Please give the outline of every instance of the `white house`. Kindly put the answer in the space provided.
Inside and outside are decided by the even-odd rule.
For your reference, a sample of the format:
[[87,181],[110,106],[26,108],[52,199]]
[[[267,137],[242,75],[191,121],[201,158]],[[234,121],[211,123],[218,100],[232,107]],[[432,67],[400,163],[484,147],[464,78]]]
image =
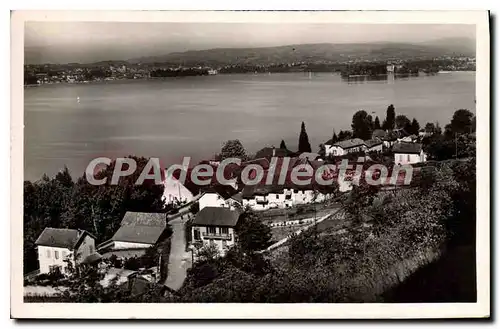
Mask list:
[[292,207],[294,203],[293,198],[293,190],[285,187],[276,185],[260,185],[256,186],[245,186],[242,192],[243,207],[249,206],[252,210],[266,210],[270,209]]
[[412,143],[400,142],[393,145],[394,160],[395,164],[399,165],[410,164],[418,163],[426,161],[427,157],[422,148],[422,144],[416,143]]
[[114,250],[146,249],[154,245],[164,237],[164,233],[167,225],[166,213],[153,213],[131,212],[127,212],[122,220],[120,227],[110,240],[105,241],[98,246],[98,250],[101,252],[106,252]]
[[239,211],[226,208],[216,207],[205,207],[198,212],[191,225],[192,235],[191,245],[196,245],[198,244],[200,248],[209,244],[214,245],[217,247],[221,255],[224,255],[230,246],[234,245],[235,239],[234,229],[237,225],[240,214]]
[[162,198],[166,205],[167,204],[178,202],[183,202],[190,203],[194,198],[193,194],[180,182],[175,178],[170,175],[165,179],[163,183],[164,187],[164,192]]
[[96,254],[95,243],[95,237],[85,230],[52,228],[45,228],[35,243],[37,247],[40,273],[49,273],[55,271],[59,271],[62,273],[68,273],[68,262],[70,262],[73,268],[82,263],[90,256]]
[[228,185],[214,185],[201,190],[202,195],[198,200],[200,210],[206,207],[222,207],[229,208],[234,210],[237,206],[242,204],[241,198],[237,191],[232,186]]
[[242,190],[243,207],[249,206],[252,210],[263,210],[292,207],[298,205],[316,202],[321,202],[327,199],[328,195],[315,190],[311,185],[303,186],[294,186],[289,183],[282,185],[269,185],[247,186]]
[[331,140],[324,144],[325,148],[325,156],[342,156],[349,153],[362,152],[366,151],[367,147],[363,140],[358,138],[353,138],[355,139],[351,139],[334,143],[331,142]]

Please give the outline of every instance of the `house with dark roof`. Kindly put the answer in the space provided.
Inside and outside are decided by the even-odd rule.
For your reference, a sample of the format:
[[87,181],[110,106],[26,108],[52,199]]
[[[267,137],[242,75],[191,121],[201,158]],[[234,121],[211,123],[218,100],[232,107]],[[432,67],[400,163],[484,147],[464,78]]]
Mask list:
[[146,249],[154,245],[160,241],[165,237],[165,230],[167,226],[166,213],[156,213],[134,212],[129,211],[125,214],[120,227],[115,233],[112,238],[104,242],[98,246],[98,250],[102,253],[109,253],[111,251],[137,249]]
[[363,140],[359,138],[354,138],[334,143],[333,144],[331,139],[329,142],[324,143],[325,149],[325,156],[342,156],[349,153],[362,152],[366,151],[367,147]]
[[374,137],[374,138],[367,140],[364,141],[366,146],[367,147],[366,152],[382,152],[383,150],[383,142],[380,138]]
[[216,246],[221,254],[224,254],[230,246],[234,245],[235,239],[234,230],[238,222],[240,211],[219,207],[205,207],[198,212],[191,225],[192,235],[191,244],[200,248],[207,245],[212,245]]
[[[60,228],[45,228],[38,238],[35,243],[38,252],[38,256],[40,273],[48,273],[58,271],[65,273],[69,273],[69,263],[74,268],[78,265],[89,259],[96,253],[95,244],[95,236],[84,230]],[[93,258],[100,258],[98,256]]]
[[394,154],[394,163],[398,165],[411,164],[420,163],[426,161],[427,157],[422,148],[422,144],[418,143],[406,142],[401,142],[394,144],[392,150]]

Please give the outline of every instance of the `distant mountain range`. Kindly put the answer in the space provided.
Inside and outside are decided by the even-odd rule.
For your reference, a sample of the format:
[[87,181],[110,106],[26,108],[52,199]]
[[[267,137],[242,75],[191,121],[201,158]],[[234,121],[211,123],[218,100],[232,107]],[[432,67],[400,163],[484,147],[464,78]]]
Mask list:
[[[205,65],[216,66],[232,64],[264,65],[272,63],[281,63],[327,61],[337,62],[352,59],[379,60],[399,59],[430,58],[449,55],[475,56],[475,40],[467,38],[447,38],[417,43],[394,42],[348,43],[334,44],[330,43],[290,45],[270,47],[248,48],[220,48],[169,53],[158,56],[149,56],[125,60],[109,60],[86,64],[90,65],[113,65],[145,63],[166,63],[190,66],[197,65]],[[25,59],[26,63],[33,62],[29,59],[44,51],[43,49],[25,48]]]
[[202,64],[211,65],[244,64],[262,65],[271,63],[290,62],[333,61],[344,61],[353,58],[371,60],[405,59],[454,55],[475,56],[475,40],[460,38],[452,39],[442,39],[419,43],[390,43],[386,42],[374,43],[334,44],[327,43],[315,44],[288,45],[284,46],[255,48],[219,48],[204,50],[176,52],[160,56],[152,56],[130,59],[129,63],[168,63],[190,65]]

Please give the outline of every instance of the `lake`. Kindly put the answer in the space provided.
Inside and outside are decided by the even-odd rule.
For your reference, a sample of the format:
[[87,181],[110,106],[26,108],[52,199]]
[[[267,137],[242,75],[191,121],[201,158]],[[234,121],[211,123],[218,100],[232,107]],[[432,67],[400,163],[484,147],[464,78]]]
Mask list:
[[164,166],[180,162],[183,156],[192,156],[192,162],[210,158],[229,139],[240,139],[248,152],[253,153],[265,146],[277,146],[283,138],[289,149],[296,151],[301,122],[305,122],[313,151],[317,151],[319,144],[329,139],[333,130],[350,129],[352,115],[361,108],[383,122],[388,104],[394,104],[397,114],[405,114],[411,119],[415,117],[422,127],[428,122],[438,121],[443,127],[449,122],[455,110],[465,108],[475,113],[475,72],[450,72],[430,76],[346,81],[336,74],[326,73],[307,74],[299,73],[200,76],[159,80],[133,80],[83,84],[47,85],[24,89],[25,111],[24,115],[25,133],[24,180],[37,180],[44,174],[53,175],[66,165],[75,177],[81,175],[90,160],[98,156],[118,157],[132,154],[147,157],[160,157]]

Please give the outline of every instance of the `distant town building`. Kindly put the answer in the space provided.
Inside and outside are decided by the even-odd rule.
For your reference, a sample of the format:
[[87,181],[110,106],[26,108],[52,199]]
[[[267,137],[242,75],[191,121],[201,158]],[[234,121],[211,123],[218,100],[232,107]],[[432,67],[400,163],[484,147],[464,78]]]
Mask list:
[[393,145],[394,160],[395,164],[399,165],[420,163],[421,162],[425,162],[427,157],[423,150],[422,145],[423,144],[415,143],[400,142]]
[[342,156],[349,153],[359,152],[363,152],[367,150],[367,146],[363,140],[358,138],[351,139],[334,143],[330,140],[325,143],[325,152],[326,156]]

